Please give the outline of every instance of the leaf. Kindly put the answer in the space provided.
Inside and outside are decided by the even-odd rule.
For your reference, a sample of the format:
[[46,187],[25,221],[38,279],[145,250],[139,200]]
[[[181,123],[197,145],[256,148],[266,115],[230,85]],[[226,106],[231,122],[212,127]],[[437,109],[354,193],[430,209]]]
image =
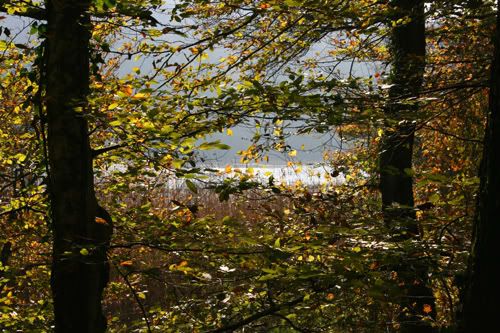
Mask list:
[[423,311],[425,314],[429,314],[433,311],[432,306],[428,304],[424,304],[423,307]]
[[140,92],[132,96],[133,99],[143,99],[149,97],[149,94]]
[[126,85],[122,87],[121,90],[123,92],[128,96],[131,96],[133,94],[133,90],[131,86],[130,85]]
[[112,110],[116,108],[116,106],[117,108],[119,104],[115,102],[116,103],[113,103],[108,106],[108,110]]
[[215,147],[222,150],[230,150],[231,148],[232,147],[226,144],[218,143],[220,144],[216,144]]
[[89,251],[85,248],[83,248],[80,250],[80,254],[84,256],[85,256],[89,255]]
[[281,246],[280,238],[277,238],[274,243],[274,247],[278,248],[282,247]]
[[95,217],[95,222],[99,224],[108,224],[108,222],[104,219],[100,217]]
[[432,193],[434,194],[430,195],[428,200],[432,203],[435,204],[440,201],[440,196],[436,193]]
[[133,265],[133,261],[131,260],[127,260],[120,262],[120,264],[119,265],[123,267],[129,267]]
[[262,268],[262,271],[268,274],[275,274],[278,272],[274,269],[266,268]]
[[188,179],[185,180],[186,185],[190,191],[191,191],[196,194],[198,193],[198,190],[196,186],[193,182]]

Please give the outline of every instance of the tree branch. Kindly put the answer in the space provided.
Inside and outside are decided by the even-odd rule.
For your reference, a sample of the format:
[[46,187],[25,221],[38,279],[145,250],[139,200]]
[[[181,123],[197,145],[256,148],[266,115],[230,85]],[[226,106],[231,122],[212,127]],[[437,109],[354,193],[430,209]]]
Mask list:
[[231,332],[264,317],[271,315],[273,315],[284,308],[293,306],[303,302],[304,298],[305,297],[301,296],[296,298],[291,301],[276,305],[262,311],[256,313],[235,323],[233,323],[217,329],[206,332],[208,333],[218,333]]
[[[20,11],[15,9],[15,5],[9,6],[5,6],[12,3],[11,2],[7,0],[0,0],[0,12],[3,12],[8,14],[17,16],[26,17],[37,20],[45,20],[46,18],[46,14],[45,9],[29,4],[25,11]],[[9,8],[14,8],[14,12],[9,12]]]
[[[28,6],[22,10],[16,9],[16,5],[7,0],[0,0],[0,12],[6,13],[10,15],[25,17],[37,20],[47,20],[46,8],[38,7],[30,3],[24,3]],[[120,8],[119,11],[113,12],[105,12],[91,13],[91,16],[96,17],[104,17],[102,18],[111,17],[117,15],[129,16],[134,18],[138,18],[154,26],[160,24],[152,15],[151,11],[138,7],[130,7],[128,8]],[[7,6],[10,4],[12,6]],[[11,12],[8,10],[11,9]],[[12,13],[12,9],[14,10]]]

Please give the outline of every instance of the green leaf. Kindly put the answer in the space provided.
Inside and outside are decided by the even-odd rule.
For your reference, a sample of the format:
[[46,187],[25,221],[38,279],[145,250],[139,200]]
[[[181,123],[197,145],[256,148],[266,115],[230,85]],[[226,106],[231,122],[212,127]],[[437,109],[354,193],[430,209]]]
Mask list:
[[197,194],[198,192],[198,190],[196,186],[193,182],[188,179],[185,180],[186,185],[190,191],[191,190],[193,193]]
[[281,247],[280,238],[278,238],[275,240],[274,247],[279,248]]

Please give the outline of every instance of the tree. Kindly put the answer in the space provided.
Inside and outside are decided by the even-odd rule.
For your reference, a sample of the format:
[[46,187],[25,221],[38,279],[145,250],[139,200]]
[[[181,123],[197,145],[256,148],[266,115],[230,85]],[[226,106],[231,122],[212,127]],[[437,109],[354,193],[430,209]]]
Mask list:
[[[382,138],[380,158],[380,187],[385,223],[391,231],[396,240],[405,240],[419,237],[420,232],[416,218],[414,204],[412,165],[414,138],[418,116],[418,105],[416,101],[420,93],[422,86],[425,67],[425,54],[426,50],[425,31],[424,1],[392,1],[395,15],[392,19],[391,48],[391,68],[390,81],[392,85],[389,89],[389,104],[385,112],[387,116],[386,122],[388,125]],[[427,332],[432,331],[430,324],[420,320],[429,315],[435,316],[435,306],[431,289],[427,286],[428,282],[427,271],[424,263],[419,263],[417,258],[411,270],[406,263],[396,269],[404,285],[402,294],[400,322],[401,326],[401,332]]]
[[497,325],[496,314],[497,302],[500,295],[500,287],[498,283],[496,267],[499,259],[497,241],[500,234],[500,226],[498,222],[500,178],[498,171],[500,167],[500,159],[497,151],[500,141],[500,14],[498,10],[500,3],[497,2],[496,23],[495,33],[493,38],[494,44],[494,52],[491,64],[491,77],[489,83],[489,105],[480,171],[480,188],[474,222],[472,249],[470,255],[463,301],[463,309],[459,332],[472,332],[483,329],[489,329]]
[[48,156],[50,165],[48,190],[51,202],[51,213],[54,241],[51,283],[53,294],[56,332],[104,332],[106,328],[106,320],[103,315],[101,305],[102,293],[109,279],[109,265],[107,261],[106,254],[112,232],[112,222],[108,213],[98,205],[94,190],[93,171],[93,158],[88,136],[89,130],[86,118],[88,112],[87,101],[89,90],[89,79],[90,1],[48,1],[46,9],[47,17],[46,62],[45,73],[48,138]]

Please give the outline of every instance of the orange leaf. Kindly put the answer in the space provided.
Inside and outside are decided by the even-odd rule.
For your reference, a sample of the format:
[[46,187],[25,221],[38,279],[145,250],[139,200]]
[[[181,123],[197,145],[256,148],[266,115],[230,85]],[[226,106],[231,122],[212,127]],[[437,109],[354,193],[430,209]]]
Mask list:
[[130,85],[126,85],[121,88],[121,89],[126,95],[131,96],[133,92],[132,87]]
[[427,314],[431,313],[433,311],[432,306],[428,304],[424,304],[423,307],[423,312]]
[[104,219],[100,217],[96,217],[95,220],[96,223],[101,224],[107,224],[108,222]]
[[336,296],[332,293],[328,293],[326,297],[326,299],[330,301],[334,299],[335,297]]
[[120,264],[120,266],[125,267],[129,267],[133,265],[133,261],[131,260],[125,260],[127,261],[122,261]]

